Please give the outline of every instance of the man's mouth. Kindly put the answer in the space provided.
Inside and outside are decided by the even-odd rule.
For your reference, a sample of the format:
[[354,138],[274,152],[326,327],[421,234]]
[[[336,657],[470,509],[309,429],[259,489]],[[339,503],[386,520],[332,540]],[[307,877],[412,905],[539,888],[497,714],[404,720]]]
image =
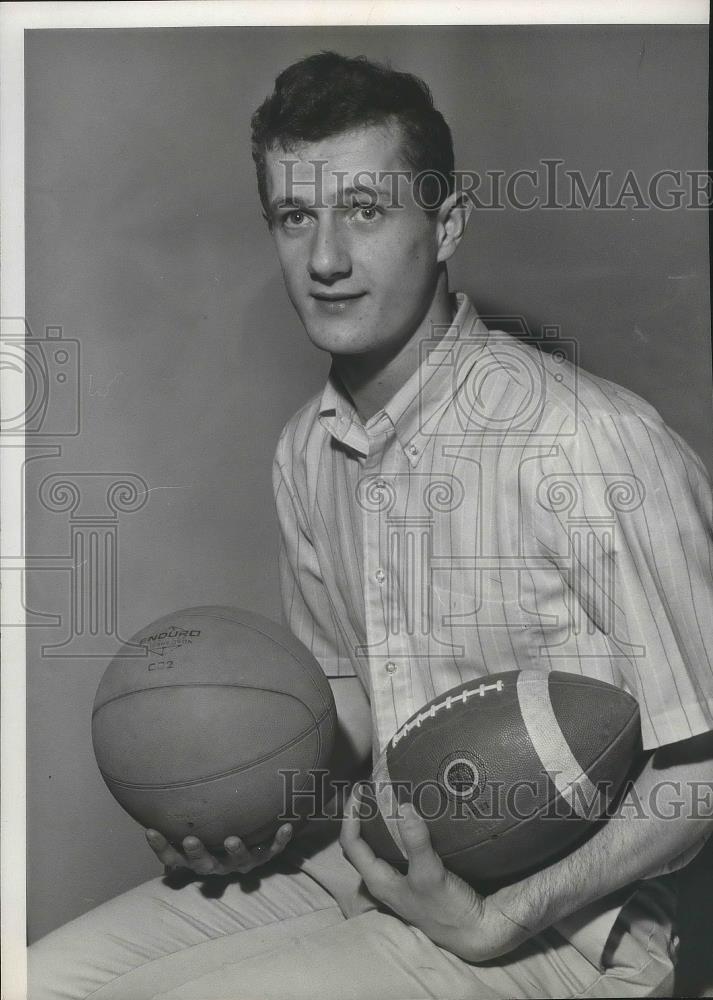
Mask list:
[[337,314],[343,312],[349,308],[350,304],[359,300],[367,293],[364,292],[342,293],[312,292],[311,295],[317,304],[317,308],[330,314]]

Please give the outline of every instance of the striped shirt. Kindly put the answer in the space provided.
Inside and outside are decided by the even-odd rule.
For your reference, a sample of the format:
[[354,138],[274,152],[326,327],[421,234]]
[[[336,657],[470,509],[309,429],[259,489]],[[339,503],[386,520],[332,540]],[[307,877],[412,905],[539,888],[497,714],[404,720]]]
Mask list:
[[713,728],[713,493],[703,462],[650,405],[629,390],[587,373],[571,361],[572,345],[554,337],[540,341],[486,328],[467,296],[460,294],[453,324],[421,344],[420,367],[383,408],[364,424],[336,376],[288,422],[280,438],[274,462],[274,489],[281,532],[280,576],[284,610],[290,629],[311,649],[328,676],[357,675],[371,699],[374,759],[401,725],[426,702],[456,685],[505,670],[525,668],[578,672],[616,684],[637,697],[645,749],[675,742]]
[[[453,324],[420,345],[421,366],[382,409],[364,424],[336,376],[286,424],[277,447],[272,480],[281,532],[280,573],[284,611],[291,630],[311,649],[328,676],[357,675],[371,700],[374,762],[395,732],[425,703],[458,684],[509,669],[569,670],[617,684],[639,700],[644,749],[679,741],[713,728],[713,493],[703,462],[647,402],[628,390],[585,372],[569,360],[572,345],[553,337],[548,345],[487,328],[466,296],[460,295]],[[622,908],[622,894],[597,900],[554,925],[560,933],[597,965]],[[694,857],[706,840],[705,835],[648,877],[675,871]],[[630,921],[643,920],[636,891],[626,904]]]

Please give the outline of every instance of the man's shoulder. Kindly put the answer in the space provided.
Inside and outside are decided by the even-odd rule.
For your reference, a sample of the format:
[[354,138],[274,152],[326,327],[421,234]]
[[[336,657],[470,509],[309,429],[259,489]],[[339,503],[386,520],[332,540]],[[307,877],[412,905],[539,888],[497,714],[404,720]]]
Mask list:
[[655,460],[657,469],[685,469],[690,477],[707,481],[709,475],[700,457],[682,436],[671,427],[653,404],[632,390],[569,361],[563,361],[555,356],[546,356],[543,366],[546,373],[544,380],[541,429],[550,434],[565,455],[571,448],[596,452],[606,460],[627,459],[639,468],[649,460]]
[[[491,331],[489,342],[495,350],[505,352],[502,369],[514,386],[512,405],[517,406],[519,413],[530,415],[530,419],[548,427],[573,427],[609,420],[635,418],[653,425],[661,426],[664,422],[659,412],[652,404],[632,390],[607,378],[589,371],[572,358],[569,352],[555,343],[540,344],[512,336],[501,331]],[[501,391],[498,398],[508,398]]]
[[324,433],[318,418],[322,392],[320,390],[292,415],[283,427],[278,439],[276,450],[275,459],[278,464],[285,465],[291,468],[297,458],[305,453],[308,441],[316,433],[320,434]]
[[486,414],[495,416],[495,423],[514,443],[529,447],[538,442],[556,445],[563,456],[574,450],[595,451],[611,457],[666,453],[698,474],[707,475],[700,458],[680,435],[668,425],[656,407],[633,390],[586,369],[556,344],[543,345],[500,331],[489,331],[488,356],[482,359],[493,373],[493,384],[488,388],[488,379],[474,369],[473,377],[482,380],[463,395],[471,401],[484,400]]
[[[569,412],[576,416],[578,425],[588,424],[595,425],[599,422],[624,421],[634,418],[654,426],[661,426],[664,422],[661,415],[654,405],[634,391],[608,378],[595,374],[580,366],[571,363],[567,365],[568,371],[561,379],[557,379],[558,369],[553,375],[553,362],[548,360],[547,364],[548,374],[546,392],[545,410],[553,414]],[[559,369],[560,365],[555,361],[554,366]]]

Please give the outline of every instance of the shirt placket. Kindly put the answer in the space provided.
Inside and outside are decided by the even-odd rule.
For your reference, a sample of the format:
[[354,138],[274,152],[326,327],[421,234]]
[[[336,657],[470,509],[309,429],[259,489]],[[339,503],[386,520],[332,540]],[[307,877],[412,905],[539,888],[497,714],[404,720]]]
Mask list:
[[403,466],[407,465],[389,422],[387,417],[369,434],[369,454],[364,464],[360,506],[362,514],[365,578],[365,615],[367,642],[363,655],[367,657],[375,733],[375,748],[380,752],[401,723],[412,713],[412,685],[409,640],[399,612],[403,585],[389,552],[389,520],[405,500],[400,494],[404,487]]

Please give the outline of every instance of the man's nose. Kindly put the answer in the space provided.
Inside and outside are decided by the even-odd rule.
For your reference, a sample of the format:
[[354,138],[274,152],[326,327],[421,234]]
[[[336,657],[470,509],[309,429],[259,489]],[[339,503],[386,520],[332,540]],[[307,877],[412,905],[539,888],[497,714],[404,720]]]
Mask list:
[[330,283],[349,274],[351,270],[350,256],[343,240],[338,233],[333,220],[327,221],[321,221],[315,228],[308,265],[310,276],[315,280]]

